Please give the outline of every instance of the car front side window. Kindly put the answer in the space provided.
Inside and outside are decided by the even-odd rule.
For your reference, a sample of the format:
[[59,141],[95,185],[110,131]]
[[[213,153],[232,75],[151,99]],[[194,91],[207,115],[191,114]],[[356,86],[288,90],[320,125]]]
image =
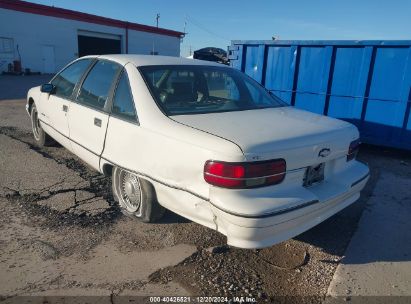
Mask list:
[[109,95],[110,90],[114,80],[121,68],[121,66],[113,62],[102,60],[97,62],[88,74],[84,81],[78,94],[77,101],[81,104],[87,105],[100,110],[104,109],[105,104]]
[[83,59],[75,62],[62,71],[61,73],[55,76],[51,82],[55,87],[55,95],[59,97],[70,98],[77,83],[91,63],[93,59]]
[[130,89],[129,83],[127,75],[125,71],[123,71],[118,83],[113,100],[112,114],[119,117],[129,121],[138,122],[135,108],[133,99],[131,94]]

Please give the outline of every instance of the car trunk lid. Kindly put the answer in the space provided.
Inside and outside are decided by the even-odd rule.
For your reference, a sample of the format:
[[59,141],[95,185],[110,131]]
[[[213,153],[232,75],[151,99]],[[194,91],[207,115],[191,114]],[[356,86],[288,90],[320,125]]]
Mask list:
[[351,141],[358,138],[358,131],[354,126],[346,122],[290,107],[275,108],[241,111],[217,113],[171,116],[174,120],[180,123],[226,139],[238,145],[243,152],[247,161],[253,161],[283,158],[287,161],[287,170],[311,166],[333,159],[346,154]]

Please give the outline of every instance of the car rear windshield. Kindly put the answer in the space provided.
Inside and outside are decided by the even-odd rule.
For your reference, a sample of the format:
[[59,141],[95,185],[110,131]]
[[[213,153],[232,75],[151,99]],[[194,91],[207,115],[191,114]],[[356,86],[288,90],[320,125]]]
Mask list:
[[209,113],[249,110],[267,108],[281,107],[286,105],[283,101],[272,95],[254,80],[239,71],[232,68],[213,66],[185,65],[158,65],[154,66],[144,66],[139,68],[156,102],[166,115],[175,115]]

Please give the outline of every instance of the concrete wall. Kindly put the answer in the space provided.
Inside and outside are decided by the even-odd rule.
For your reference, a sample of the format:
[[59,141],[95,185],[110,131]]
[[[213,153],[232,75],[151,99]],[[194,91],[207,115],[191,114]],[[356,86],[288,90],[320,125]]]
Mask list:
[[[51,46],[54,50],[54,73],[59,70],[72,60],[78,57],[78,48],[77,35],[79,30],[116,35],[121,36],[122,46],[122,53],[125,53],[125,29],[66,19],[45,16],[4,9],[0,9],[0,38],[13,38],[14,42],[14,59],[18,59],[17,46],[18,44],[23,68],[29,68],[33,71],[45,72],[45,60],[50,60],[50,58],[44,58],[44,46]],[[180,56],[180,39],[176,37],[132,30],[129,30],[129,47],[128,52],[138,54],[150,54],[153,50],[160,55]],[[0,53],[0,71],[7,70],[7,64],[11,61],[10,54]]]

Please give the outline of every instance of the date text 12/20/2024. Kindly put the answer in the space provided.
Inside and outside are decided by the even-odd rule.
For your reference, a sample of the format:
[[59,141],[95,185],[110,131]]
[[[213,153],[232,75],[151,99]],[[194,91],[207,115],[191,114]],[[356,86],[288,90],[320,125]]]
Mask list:
[[224,296],[220,297],[206,296],[191,297],[187,296],[160,296],[158,297],[150,297],[150,303],[255,303],[256,299],[253,297],[242,296],[228,297]]

